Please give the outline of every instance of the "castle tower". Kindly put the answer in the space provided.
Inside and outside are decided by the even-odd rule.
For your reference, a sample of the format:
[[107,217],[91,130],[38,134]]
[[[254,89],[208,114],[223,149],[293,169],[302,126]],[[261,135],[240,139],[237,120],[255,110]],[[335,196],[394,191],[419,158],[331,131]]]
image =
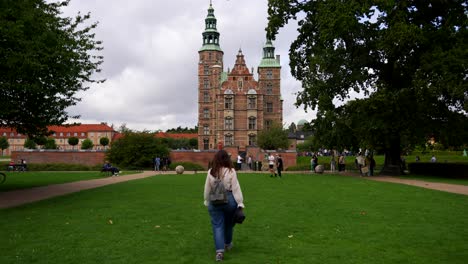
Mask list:
[[199,109],[198,138],[198,149],[215,149],[216,111],[215,105],[216,92],[219,88],[220,84],[220,76],[223,70],[223,52],[220,47],[219,42],[220,33],[217,30],[217,21],[214,15],[214,10],[211,3],[210,4],[207,16],[205,20],[205,29],[202,34],[203,38],[203,44],[199,52],[198,75],[198,89],[199,93],[198,98]]
[[259,85],[263,95],[264,107],[263,115],[264,121],[264,128],[268,129],[272,124],[277,123],[282,124],[283,120],[282,116],[283,110],[283,101],[281,97],[281,74],[280,57],[278,54],[275,59],[275,48],[270,40],[268,39],[263,49],[263,57],[258,68]]
[[219,33],[216,28],[216,20],[211,2],[205,22],[205,29],[203,33],[203,45],[199,51],[198,84],[199,95],[198,148],[202,150],[216,149],[220,146],[231,146],[238,147],[239,151],[245,151],[247,146],[256,146],[258,132],[269,127],[274,123],[282,124],[282,103],[280,86],[281,70],[279,55],[275,59],[274,47],[269,39],[263,49],[263,57],[258,68],[258,81],[254,79],[253,72],[247,66],[242,50],[239,50],[232,70],[223,71],[223,53],[219,44]]

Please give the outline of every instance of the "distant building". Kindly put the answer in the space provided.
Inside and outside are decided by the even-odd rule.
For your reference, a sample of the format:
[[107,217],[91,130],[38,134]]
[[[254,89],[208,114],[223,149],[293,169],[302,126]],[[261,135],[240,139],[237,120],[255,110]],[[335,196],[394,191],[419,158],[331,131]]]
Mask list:
[[281,69],[279,56],[275,56],[275,48],[268,39],[263,49],[263,57],[257,68],[258,80],[254,78],[253,67],[250,71],[246,64],[242,50],[239,50],[234,66],[231,70],[224,71],[223,52],[220,46],[220,34],[217,30],[217,20],[214,15],[214,10],[211,3],[205,21],[205,30],[202,34],[204,43],[199,51],[198,74],[198,103],[199,107],[198,118],[198,148],[204,150],[216,149],[221,146],[231,146],[238,147],[240,151],[245,151],[247,146],[256,146],[258,132],[276,123],[282,124],[283,118],[283,103],[280,86],[281,76]]
[[[93,150],[99,150],[104,148],[100,144],[100,139],[105,137],[109,139],[109,142],[112,142],[117,132],[105,123],[99,124],[84,124],[69,126],[49,126],[48,129],[52,134],[47,137],[55,139],[56,144],[60,150],[64,150],[81,149],[81,143],[86,139],[90,139],[94,145]],[[24,145],[27,136],[19,133],[15,130],[10,128],[0,128],[0,136],[3,136],[7,138],[9,143],[9,148],[3,152],[4,155],[10,155],[12,151],[20,151],[25,150]],[[72,146],[68,144],[68,138],[75,137],[79,139],[78,145]]]

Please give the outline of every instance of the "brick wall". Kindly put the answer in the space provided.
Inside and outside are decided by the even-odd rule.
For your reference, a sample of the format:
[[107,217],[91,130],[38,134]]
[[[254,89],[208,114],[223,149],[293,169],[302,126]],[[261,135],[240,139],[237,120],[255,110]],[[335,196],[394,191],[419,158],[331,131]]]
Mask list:
[[[190,162],[198,164],[202,166],[207,169],[209,163],[213,158],[217,150],[209,150],[207,151],[171,151],[170,156],[172,162]],[[278,151],[280,152],[272,151],[265,152],[258,148],[248,147],[246,151],[247,155],[252,155],[253,161],[260,160],[264,165],[268,161],[264,158],[266,153],[281,154],[283,161],[284,167],[285,169],[290,166],[296,165],[297,152],[286,151]],[[237,159],[238,151],[237,147],[225,147],[224,149],[231,154],[231,160],[236,161]]]
[[26,160],[28,164],[35,163],[43,164],[48,163],[80,164],[85,165],[92,166],[104,163],[105,159],[105,151],[13,151],[11,157],[15,162],[21,159]]

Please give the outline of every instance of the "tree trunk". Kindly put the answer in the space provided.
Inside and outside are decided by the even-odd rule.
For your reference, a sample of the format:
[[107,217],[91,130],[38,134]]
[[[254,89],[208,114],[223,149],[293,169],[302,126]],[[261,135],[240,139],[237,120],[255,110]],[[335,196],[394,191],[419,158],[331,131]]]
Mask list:
[[393,142],[390,148],[386,150],[385,151],[385,161],[384,166],[380,172],[380,175],[385,175],[396,176],[404,174],[403,167],[402,169],[401,152],[400,144],[399,140],[394,140],[397,142]]

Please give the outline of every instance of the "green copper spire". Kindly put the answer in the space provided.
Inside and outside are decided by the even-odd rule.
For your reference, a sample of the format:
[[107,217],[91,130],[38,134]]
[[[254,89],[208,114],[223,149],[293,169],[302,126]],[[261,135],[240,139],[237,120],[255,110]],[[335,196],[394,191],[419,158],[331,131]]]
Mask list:
[[221,51],[222,51],[219,45],[219,37],[220,35],[216,27],[217,20],[214,15],[214,9],[212,6],[212,4],[210,0],[210,5],[208,9],[208,14],[205,20],[205,30],[202,34],[203,38],[203,45],[200,51],[210,50]]
[[265,45],[263,48],[263,57],[259,66],[260,67],[282,67],[280,66],[279,55],[278,58],[275,58],[275,48],[273,45],[271,40],[269,39],[268,38]]

